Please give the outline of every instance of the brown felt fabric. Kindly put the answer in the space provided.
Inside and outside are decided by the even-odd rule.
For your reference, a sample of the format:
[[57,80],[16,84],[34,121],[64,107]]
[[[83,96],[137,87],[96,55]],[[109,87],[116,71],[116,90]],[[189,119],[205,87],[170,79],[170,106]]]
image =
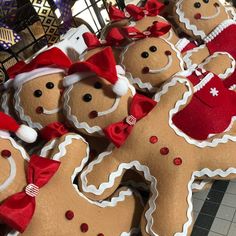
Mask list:
[[[20,104],[24,110],[24,114],[30,117],[32,121],[40,123],[43,127],[53,122],[59,121],[61,122],[65,121],[62,112],[50,115],[44,114],[40,114],[36,113],[36,108],[41,106],[48,110],[51,110],[56,108],[61,107],[62,80],[65,74],[60,73],[56,73],[52,74],[38,77],[23,84],[22,89],[20,93]],[[34,90],[42,90],[42,97],[34,97]],[[50,89],[46,88],[46,84],[49,82],[54,82],[54,88]]]
[[[214,170],[219,168],[225,170],[231,167],[236,167],[235,154],[236,149],[235,142],[229,141],[225,144],[220,144],[214,148],[209,147],[203,148],[199,148],[193,145],[188,144],[185,139],[177,135],[168,123],[169,116],[169,112],[174,106],[177,100],[181,99],[186,89],[185,85],[178,83],[173,87],[171,87],[167,93],[162,96],[161,100],[151,113],[146,118],[139,121],[135,126],[131,134],[122,148],[116,149],[99,164],[94,166],[93,171],[87,175],[88,185],[93,184],[97,187],[102,183],[107,181],[111,172],[116,171],[120,163],[127,163],[131,161],[137,160],[142,164],[148,166],[151,173],[157,180],[157,184],[159,195],[156,201],[157,209],[153,214],[154,222],[153,230],[160,235],[173,235],[177,232],[182,232],[182,226],[187,220],[187,211],[188,205],[186,200],[188,192],[187,186],[193,172],[204,168],[208,168]],[[96,199],[104,198],[112,192],[113,187],[108,189],[100,196],[88,195]],[[164,156],[160,154],[161,147],[168,147],[170,151],[168,155]],[[178,166],[174,165],[173,161],[175,157],[180,157],[183,161],[182,165]],[[158,142],[154,144],[149,143],[149,138],[154,135],[158,137]],[[120,177],[115,180],[114,189],[119,185]],[[143,221],[141,226],[144,234],[146,223],[147,222]],[[232,134],[236,134],[233,130],[228,132]],[[172,222],[168,225],[166,222]]]

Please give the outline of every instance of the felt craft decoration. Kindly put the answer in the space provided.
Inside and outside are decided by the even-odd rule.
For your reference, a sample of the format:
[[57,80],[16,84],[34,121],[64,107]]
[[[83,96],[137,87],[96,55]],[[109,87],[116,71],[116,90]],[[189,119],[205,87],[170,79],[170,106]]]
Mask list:
[[98,38],[95,34],[88,32],[84,33],[83,36],[84,41],[87,46],[87,50],[81,55],[80,56],[80,60],[83,61],[88,59],[93,55],[102,50],[107,46],[111,46],[116,61],[119,61],[119,57],[123,47],[128,44],[127,40],[123,34],[116,28],[111,28],[104,39],[102,39]]
[[[134,41],[124,48],[121,58],[120,63],[126,72],[130,82],[135,86],[135,88],[144,92],[151,93],[157,91],[161,84],[176,74],[184,70],[184,65],[183,58],[175,46],[160,36],[168,31],[171,25],[159,22],[154,24],[145,31],[142,32],[133,27],[122,28],[124,33]],[[212,55],[212,57],[208,58],[199,66],[218,75],[223,79],[225,79],[231,75],[235,68],[235,60],[227,53],[218,53]],[[220,68],[217,64],[221,62],[224,62]]]
[[[101,202],[97,202],[89,200],[79,191],[77,185],[73,184],[74,179],[86,164],[88,160],[89,149],[87,144],[83,138],[77,134],[69,133],[56,140],[53,140],[46,145],[40,154],[44,157],[33,156],[29,159],[27,155],[23,149],[16,145],[12,139],[8,140],[0,139],[1,146],[9,150],[7,151],[1,151],[1,178],[4,182],[0,186],[0,219],[12,227],[16,232],[10,232],[13,234],[20,235],[41,236],[62,234],[60,235],[84,235],[85,233],[93,235],[114,235],[119,236],[123,234],[129,234],[129,232],[138,233],[137,228],[142,210],[142,204],[130,189],[120,189],[106,201]],[[50,159],[44,158],[45,154],[49,154]],[[10,164],[10,169],[6,167]],[[56,215],[56,220],[52,221]]]
[[[146,180],[150,182],[150,189],[151,193],[141,223],[142,235],[150,235],[154,236],[161,235],[173,235],[178,236],[191,235],[191,226],[193,222],[192,215],[192,191],[191,186],[195,178],[202,178],[206,176],[211,179],[220,178],[227,179],[235,176],[236,171],[235,148],[235,144],[236,138],[234,133],[229,130],[224,133],[219,134],[202,141],[194,139],[183,133],[173,122],[173,118],[178,112],[187,107],[194,97],[194,88],[189,79],[177,76],[166,82],[160,91],[154,97],[154,101],[145,102],[145,107],[151,108],[146,116],[138,120],[134,113],[132,118],[133,122],[129,122],[129,116],[124,117],[119,122],[126,122],[126,126],[129,126],[130,132],[120,148],[110,149],[100,155],[92,162],[88,166],[81,175],[81,188],[89,198],[98,200],[104,199],[112,193],[119,185],[123,175],[129,169],[134,168],[143,173]],[[110,141],[116,141],[125,130],[121,129],[116,129],[117,123],[108,125]],[[200,129],[196,125],[195,130]],[[113,142],[118,147],[117,142]]]
[[52,48],[39,54],[27,64],[22,61],[9,69],[8,72],[10,79],[13,80],[14,94],[14,106],[19,119],[23,122],[27,123],[30,126],[39,130],[49,124],[58,121],[63,122],[64,117],[61,111],[61,94],[63,93],[62,80],[67,73],[67,71],[71,63],[70,59],[58,48]]
[[[174,14],[177,22],[179,26],[182,30],[196,39],[199,38],[203,40],[204,44],[190,51],[186,54],[185,59],[188,65],[201,63],[208,56],[218,52],[224,52],[229,54],[232,58],[236,59],[236,48],[234,45],[236,30],[236,22],[230,18],[227,12],[225,7],[218,0],[214,1],[201,1],[197,2],[192,0],[179,0],[176,2],[176,6],[174,10]],[[236,84],[235,78],[236,72],[234,72],[229,78],[225,79],[224,83],[227,88],[235,89],[234,88]],[[223,61],[220,63],[225,67],[225,62]]]
[[[109,24],[103,29],[101,34],[101,38],[105,38],[110,29],[115,27],[120,28],[127,26],[131,26],[136,28],[140,31],[144,31],[155,22],[159,22],[170,23],[166,19],[158,14],[165,8],[163,4],[156,0],[148,0],[144,7],[139,7],[135,5],[131,4],[127,5],[124,12],[113,6],[109,6],[109,13],[110,17],[113,21]],[[192,48],[196,47],[196,43],[192,42],[185,38],[180,39],[176,34],[172,27],[166,34],[161,36],[166,39],[175,45],[176,45],[177,49],[183,53]],[[123,19],[127,19],[126,21]]]
[[[67,120],[76,130],[92,135],[97,135],[99,136],[104,135],[102,129],[110,123],[109,117],[113,117],[113,122],[118,121],[121,117],[126,116],[127,111],[123,108],[129,104],[128,98],[132,97],[135,93],[134,87],[130,85],[121,67],[116,65],[116,63],[110,47],[108,47],[89,58],[87,61],[74,63],[70,68],[68,73],[69,75],[64,79],[63,84],[65,88],[63,96],[64,105],[63,106]],[[116,115],[116,119],[113,115],[114,112]]]

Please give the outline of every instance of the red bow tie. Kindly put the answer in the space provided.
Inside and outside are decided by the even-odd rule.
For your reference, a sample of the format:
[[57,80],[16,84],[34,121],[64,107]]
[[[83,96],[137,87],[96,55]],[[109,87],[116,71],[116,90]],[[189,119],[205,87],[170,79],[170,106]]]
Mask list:
[[88,48],[89,49],[106,46],[116,46],[116,47],[120,46],[124,43],[125,39],[125,38],[121,32],[118,28],[112,28],[108,33],[105,39],[106,40],[99,40],[95,34],[88,32],[84,33],[83,36],[85,42]]
[[115,144],[115,146],[119,148],[122,144],[123,145],[131,132],[134,126],[139,120],[143,118],[154,108],[157,103],[157,102],[145,96],[138,94],[137,94],[132,98],[129,114],[130,115],[123,120],[123,121],[116,123],[110,125],[104,129],[104,132],[108,139]]
[[171,30],[171,25],[167,23],[163,22],[155,22],[152,26],[148,27],[147,30],[142,32],[140,31],[134,27],[127,27],[122,29],[125,34],[126,34],[128,38],[135,39],[142,39],[148,37],[159,37],[164,35],[169,32],[170,28]]
[[65,125],[59,122],[55,122],[48,125],[42,129],[40,131],[40,137],[44,140],[48,142],[49,141],[53,139],[58,138],[69,132]]
[[35,197],[39,192],[41,187],[48,183],[48,182],[56,172],[60,166],[60,162],[40,157],[36,155],[33,155],[30,160],[28,167],[27,174],[27,181],[28,185],[26,187],[24,191],[15,194],[6,199],[0,207],[0,220],[1,220],[12,228],[22,233],[26,228],[30,222],[33,216],[35,209],[36,205],[36,201]]
[[127,11],[125,12],[124,12],[115,7],[111,5],[109,7],[109,16],[111,20],[116,21],[117,21],[130,18],[131,17],[136,21],[143,19],[146,16],[156,16],[164,9],[165,5],[161,3],[156,0],[148,0],[145,5],[144,7],[139,7],[133,4],[128,4],[125,9]]

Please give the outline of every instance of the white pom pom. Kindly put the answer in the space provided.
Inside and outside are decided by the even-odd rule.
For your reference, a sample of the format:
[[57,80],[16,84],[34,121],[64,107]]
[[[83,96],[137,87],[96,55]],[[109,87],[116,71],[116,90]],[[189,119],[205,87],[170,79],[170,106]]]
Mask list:
[[118,80],[113,86],[113,92],[119,96],[122,96],[126,94],[128,90],[128,85],[126,80],[122,79],[118,79]]
[[22,140],[28,143],[32,143],[36,141],[37,137],[37,132],[33,129],[25,125],[21,125],[17,131],[16,134],[17,138],[18,137]]

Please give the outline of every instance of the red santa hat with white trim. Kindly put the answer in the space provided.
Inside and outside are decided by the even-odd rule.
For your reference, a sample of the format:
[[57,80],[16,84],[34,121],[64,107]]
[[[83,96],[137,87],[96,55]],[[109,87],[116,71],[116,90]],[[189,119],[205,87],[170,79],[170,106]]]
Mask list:
[[125,95],[128,91],[129,83],[125,76],[125,72],[122,67],[116,65],[115,59],[112,51],[111,47],[106,47],[106,48],[90,57],[88,60],[81,62],[76,62],[69,68],[68,75],[64,78],[63,83],[64,87],[69,86],[83,79],[85,79],[93,75],[96,75],[108,81],[113,85],[112,88],[113,91],[116,95],[121,96]]
[[54,47],[41,53],[38,55],[27,64],[26,63],[21,61],[16,64],[8,69],[7,72],[10,79],[14,79],[13,85],[15,89],[16,88],[20,87],[25,83],[31,80],[41,76],[57,73],[63,73],[67,74],[67,72],[72,63],[68,56],[62,52],[59,48]]
[[28,143],[32,143],[36,141],[37,137],[37,132],[33,129],[28,126],[24,125],[20,125],[11,117],[2,112],[0,112],[0,136],[5,137],[10,137],[9,132],[14,132],[16,136],[20,138],[22,140]]

